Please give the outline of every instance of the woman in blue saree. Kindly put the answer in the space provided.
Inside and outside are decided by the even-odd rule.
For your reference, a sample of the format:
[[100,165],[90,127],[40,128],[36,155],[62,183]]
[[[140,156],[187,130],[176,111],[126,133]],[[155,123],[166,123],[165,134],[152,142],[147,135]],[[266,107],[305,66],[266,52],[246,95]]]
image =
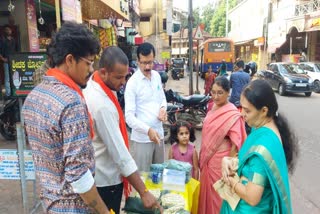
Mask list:
[[[247,138],[239,152],[238,156],[239,162],[237,172],[231,171],[231,158],[224,158],[222,162],[222,173],[224,182],[230,186],[232,192],[236,193],[240,198],[236,206],[232,209],[228,202],[224,200],[220,213],[276,213],[291,214],[292,210],[289,184],[288,171],[292,172],[294,165],[294,160],[297,154],[297,149],[295,139],[289,128],[287,121],[282,115],[278,114],[278,104],[274,92],[267,82],[263,80],[254,80],[243,91],[241,96],[242,114],[245,120],[253,130]],[[236,179],[235,172],[241,179]]]

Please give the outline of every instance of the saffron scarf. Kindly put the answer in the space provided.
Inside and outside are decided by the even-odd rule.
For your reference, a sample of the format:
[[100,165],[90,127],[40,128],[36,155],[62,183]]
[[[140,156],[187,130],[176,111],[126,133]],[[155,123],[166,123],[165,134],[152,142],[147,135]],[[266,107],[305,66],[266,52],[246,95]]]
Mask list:
[[[84,99],[83,93],[82,92],[79,86],[67,75],[62,71],[56,68],[50,68],[46,73],[47,76],[52,76],[75,91]],[[92,139],[94,136],[93,121],[91,116],[88,110],[87,109],[90,125],[90,135]]]
[[[118,112],[119,118],[119,127],[124,140],[126,146],[129,151],[129,140],[127,132],[125,119],[120,105],[117,98],[111,90],[112,89],[108,88],[101,78],[98,72],[96,72],[98,71],[94,72],[92,79],[100,85],[100,86],[110,99],[116,107]],[[127,198],[129,195],[131,191],[131,187],[127,179],[123,178],[124,188],[125,197]]]

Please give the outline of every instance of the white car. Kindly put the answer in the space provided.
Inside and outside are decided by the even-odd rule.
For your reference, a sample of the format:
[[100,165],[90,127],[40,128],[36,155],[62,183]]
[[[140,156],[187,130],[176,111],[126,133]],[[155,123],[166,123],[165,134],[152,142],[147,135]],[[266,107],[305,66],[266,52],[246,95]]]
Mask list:
[[320,93],[320,62],[303,62],[299,63],[303,69],[304,69],[307,74],[308,75],[312,78],[314,82],[313,81],[314,87],[314,92],[319,93]]

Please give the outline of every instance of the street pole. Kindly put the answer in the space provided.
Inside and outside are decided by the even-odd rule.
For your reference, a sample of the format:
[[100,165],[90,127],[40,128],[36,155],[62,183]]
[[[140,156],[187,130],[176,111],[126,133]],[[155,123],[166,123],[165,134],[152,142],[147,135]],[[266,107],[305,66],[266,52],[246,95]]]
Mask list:
[[193,29],[193,22],[192,5],[192,0],[189,0],[189,8],[188,25],[188,29],[189,47],[189,74],[190,72],[189,79],[189,95],[192,95],[193,93],[193,37],[192,33]]
[[156,48],[156,54],[157,56],[159,52],[158,47],[158,0],[156,0],[156,14],[155,19],[156,19],[155,21],[156,27],[155,31],[156,30],[155,40],[156,46],[155,44]]
[[55,4],[56,18],[56,22],[57,28],[58,30],[61,26],[61,22],[60,11],[60,2],[59,0],[55,0]]
[[226,0],[226,28],[225,37],[228,37],[228,12],[229,4],[229,0]]
[[182,23],[180,25],[180,37],[179,50],[179,57],[181,57],[181,52],[182,40],[182,36],[183,32]]
[[198,38],[197,41],[197,56],[196,54],[197,64],[196,62],[197,68],[195,69],[196,71],[196,89],[195,94],[200,94],[199,87],[199,44],[200,40]]

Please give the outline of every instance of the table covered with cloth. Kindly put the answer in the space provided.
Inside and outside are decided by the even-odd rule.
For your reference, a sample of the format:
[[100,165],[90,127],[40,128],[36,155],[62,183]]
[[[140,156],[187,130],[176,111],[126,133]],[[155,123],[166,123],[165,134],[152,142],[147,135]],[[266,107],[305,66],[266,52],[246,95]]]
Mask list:
[[[197,214],[198,212],[198,202],[200,187],[200,182],[192,178],[190,179],[188,183],[185,184],[185,191],[183,192],[168,190],[163,189],[163,187],[162,182],[161,182],[157,184],[153,183],[151,179],[148,177],[148,173],[141,173],[141,177],[143,180],[145,184],[147,189],[161,202],[160,197],[164,194],[171,193],[179,195],[183,197],[185,203],[184,204],[184,209],[189,212],[193,214]],[[128,200],[127,199],[125,209],[126,213],[157,213],[158,212],[153,212],[149,210],[149,212],[146,209],[146,212],[133,212],[128,210],[127,208],[128,208],[127,204]],[[138,201],[140,207],[142,206],[142,201],[134,197],[133,199],[132,197],[128,199],[130,199],[132,204],[132,200],[133,201]],[[139,196],[138,195],[137,192],[135,195]]]

